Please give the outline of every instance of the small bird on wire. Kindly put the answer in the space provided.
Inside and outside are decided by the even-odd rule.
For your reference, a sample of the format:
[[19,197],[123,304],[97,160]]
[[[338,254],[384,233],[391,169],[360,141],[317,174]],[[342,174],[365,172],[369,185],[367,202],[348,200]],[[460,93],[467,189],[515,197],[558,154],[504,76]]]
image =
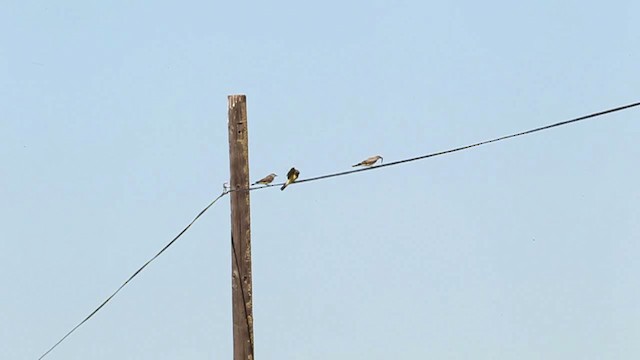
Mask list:
[[375,164],[379,159],[381,164],[383,160],[383,157],[378,155],[367,158],[368,159],[364,160],[359,163],[352,166],[352,167],[363,166],[371,166]]
[[296,180],[299,176],[300,172],[296,169],[293,167],[292,167],[287,174],[287,180],[283,186],[281,187],[281,191],[283,191],[287,186],[296,181]]
[[277,174],[273,173],[272,173],[252,184],[253,185],[260,184],[267,185],[274,181],[275,177],[277,177]]
[[223,191],[224,193],[229,192],[230,188],[230,186],[228,182],[224,182],[223,185]]

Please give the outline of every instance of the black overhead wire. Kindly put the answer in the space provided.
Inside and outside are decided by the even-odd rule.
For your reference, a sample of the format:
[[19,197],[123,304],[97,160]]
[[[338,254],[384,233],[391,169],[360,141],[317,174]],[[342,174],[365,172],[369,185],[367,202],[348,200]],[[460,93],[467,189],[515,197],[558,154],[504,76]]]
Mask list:
[[[305,179],[297,180],[290,185],[321,180],[329,178],[353,174],[359,172],[375,170],[382,168],[401,164],[438,156],[460,151],[483,145],[521,136],[545,130],[578,122],[616,112],[639,106],[640,102],[629,104],[594,113],[536,128],[476,143],[420,156],[400,160],[378,165],[377,166],[367,167],[346,171],[328,174]],[[285,183],[279,183],[260,186],[250,187],[249,191],[257,190],[277,186],[281,186]]]
[[42,355],[38,358],[41,360],[61,343],[77,329],[92,317],[102,308],[134,278],[146,267],[166,250],[190,228],[196,220],[200,217],[218,200],[229,192],[224,191],[208,205],[177,235],[158,252],[136,271],[124,282],[105,300],[94,310],[86,317],[68,332],[64,336]]
[[[415,161],[460,151],[483,145],[529,134],[589,119],[616,112],[639,106],[640,102],[634,103],[586,115],[533,129],[480,142],[464,146],[411,158],[404,159],[375,166],[334,173],[299,180],[293,183],[294,184],[321,180],[334,177],[342,176],[364,171],[368,171]],[[241,188],[229,190],[226,189],[208,205],[177,235],[156,254],[138,269],[105,300],[85,318],[75,326],[68,332],[38,359],[41,360],[61,343],[77,329],[91,318],[101,309],[114,297],[134,278],[145,268],[165,251],[193,225],[197,219],[201,217],[212,205],[225,195],[231,192],[246,190],[252,191],[262,189],[283,185],[283,183],[260,186],[250,187],[246,189]],[[247,321],[247,327],[249,328],[247,309],[245,304],[245,317]],[[253,338],[251,333],[249,336],[253,353]],[[237,264],[237,256],[233,248],[235,260]],[[241,289],[243,294],[244,297],[244,289]],[[242,281],[240,283],[242,287]]]

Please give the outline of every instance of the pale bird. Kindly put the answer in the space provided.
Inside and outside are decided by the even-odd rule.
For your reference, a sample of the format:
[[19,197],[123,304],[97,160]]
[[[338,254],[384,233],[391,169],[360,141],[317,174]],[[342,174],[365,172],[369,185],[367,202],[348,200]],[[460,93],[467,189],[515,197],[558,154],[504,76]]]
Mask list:
[[287,180],[283,186],[281,187],[281,191],[285,189],[285,188],[296,180],[299,176],[300,172],[296,169],[293,166],[289,171],[287,175]]
[[223,185],[223,192],[225,192],[225,193],[229,191],[230,189],[229,183],[228,182],[224,182]]
[[277,175],[278,174],[272,173],[254,183],[252,185],[260,184],[267,185],[271,183],[277,176]]
[[379,159],[382,164],[383,158],[384,157],[377,155],[367,158],[367,159],[362,161],[359,163],[352,166],[352,167],[363,166],[371,166],[375,164]]

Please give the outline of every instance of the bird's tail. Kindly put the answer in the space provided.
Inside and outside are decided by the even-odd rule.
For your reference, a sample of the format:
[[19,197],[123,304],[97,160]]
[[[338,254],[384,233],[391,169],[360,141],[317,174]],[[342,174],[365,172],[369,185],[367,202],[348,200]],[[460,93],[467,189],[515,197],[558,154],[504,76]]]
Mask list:
[[356,167],[362,165],[362,163],[357,163],[359,164],[352,165],[352,167]]
[[289,184],[289,182],[285,182],[287,183],[283,184],[282,188],[281,186],[281,191],[283,191]]
[[251,184],[251,186],[258,184],[258,182],[254,182],[256,183]]

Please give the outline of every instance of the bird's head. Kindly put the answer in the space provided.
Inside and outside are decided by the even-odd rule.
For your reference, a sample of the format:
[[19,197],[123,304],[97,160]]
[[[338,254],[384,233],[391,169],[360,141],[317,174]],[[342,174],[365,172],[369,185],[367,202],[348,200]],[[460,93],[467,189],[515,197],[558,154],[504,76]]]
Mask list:
[[271,173],[270,176],[277,177],[278,175],[274,173]]

